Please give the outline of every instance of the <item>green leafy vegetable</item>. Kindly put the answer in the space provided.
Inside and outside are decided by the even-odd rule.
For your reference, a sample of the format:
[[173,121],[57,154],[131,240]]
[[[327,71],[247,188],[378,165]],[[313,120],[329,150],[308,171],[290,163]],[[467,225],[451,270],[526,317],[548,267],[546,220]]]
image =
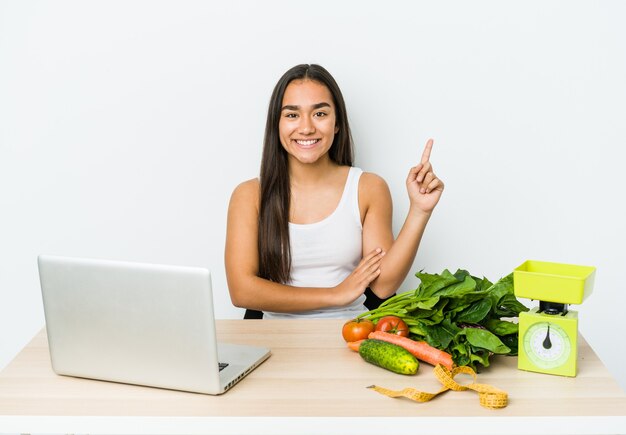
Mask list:
[[491,310],[492,306],[492,302],[489,298],[485,298],[480,300],[473,303],[466,309],[457,314],[455,319],[457,322],[472,323],[478,323],[482,321],[488,314]]
[[465,328],[458,334],[465,334],[469,343],[475,348],[481,348],[497,354],[508,354],[510,350],[498,337],[486,329],[472,328]]
[[377,309],[361,314],[359,318],[367,317],[375,322],[386,315],[394,315],[402,318],[408,324],[412,339],[427,341],[432,346],[450,353],[456,365],[469,365],[476,370],[478,364],[487,367],[490,363],[489,359],[492,354],[517,355],[518,347],[518,324],[505,319],[517,317],[519,313],[529,309],[516,299],[513,289],[513,274],[508,275],[494,283],[485,278],[476,278],[465,270],[458,269],[453,275],[447,268],[440,274],[430,274],[419,271],[416,275],[420,280],[420,286],[415,290],[399,294],[387,300]]

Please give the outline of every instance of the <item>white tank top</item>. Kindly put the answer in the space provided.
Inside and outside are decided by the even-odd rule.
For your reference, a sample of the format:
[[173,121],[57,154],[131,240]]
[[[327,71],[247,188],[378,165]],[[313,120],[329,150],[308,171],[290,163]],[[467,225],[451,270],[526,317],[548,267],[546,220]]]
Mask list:
[[[312,224],[299,224],[289,223],[290,244],[292,264],[290,281],[286,284],[296,287],[312,287],[325,288],[337,286],[356,268],[362,257],[362,227],[358,199],[358,185],[362,170],[351,166],[342,196],[336,209],[327,218]],[[351,318],[367,310],[364,304],[366,296],[362,295],[348,306],[333,307],[298,313],[284,313],[264,312],[264,318],[269,319],[292,318]]]

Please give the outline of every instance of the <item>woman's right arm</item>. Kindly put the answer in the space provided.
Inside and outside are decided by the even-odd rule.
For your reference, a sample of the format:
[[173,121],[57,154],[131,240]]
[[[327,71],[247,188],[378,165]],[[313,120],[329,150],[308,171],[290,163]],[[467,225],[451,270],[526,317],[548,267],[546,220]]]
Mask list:
[[365,256],[355,271],[338,286],[330,288],[314,288],[294,287],[273,282],[259,277],[259,257],[257,244],[259,203],[259,182],[255,179],[240,184],[234,191],[231,197],[228,213],[225,254],[226,273],[231,300],[234,306],[262,311],[285,312],[298,312],[349,304],[362,294],[372,280],[378,276],[383,253],[376,250]]

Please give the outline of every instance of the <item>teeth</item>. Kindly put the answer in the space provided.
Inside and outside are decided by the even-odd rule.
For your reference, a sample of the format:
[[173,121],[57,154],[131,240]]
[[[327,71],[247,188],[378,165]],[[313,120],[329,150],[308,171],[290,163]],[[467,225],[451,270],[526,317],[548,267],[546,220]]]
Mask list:
[[300,145],[306,146],[311,145],[317,142],[319,140],[315,139],[313,140],[296,140],[296,142]]

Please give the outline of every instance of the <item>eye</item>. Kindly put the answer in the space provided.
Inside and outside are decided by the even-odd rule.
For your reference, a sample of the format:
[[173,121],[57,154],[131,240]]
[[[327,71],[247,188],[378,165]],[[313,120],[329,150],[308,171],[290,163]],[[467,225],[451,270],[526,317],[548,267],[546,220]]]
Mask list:
[[287,118],[292,118],[292,119],[297,117],[298,115],[295,113],[286,113],[284,116]]
[[315,116],[319,117],[323,117],[327,116],[327,113],[323,112],[317,112],[316,111]]

